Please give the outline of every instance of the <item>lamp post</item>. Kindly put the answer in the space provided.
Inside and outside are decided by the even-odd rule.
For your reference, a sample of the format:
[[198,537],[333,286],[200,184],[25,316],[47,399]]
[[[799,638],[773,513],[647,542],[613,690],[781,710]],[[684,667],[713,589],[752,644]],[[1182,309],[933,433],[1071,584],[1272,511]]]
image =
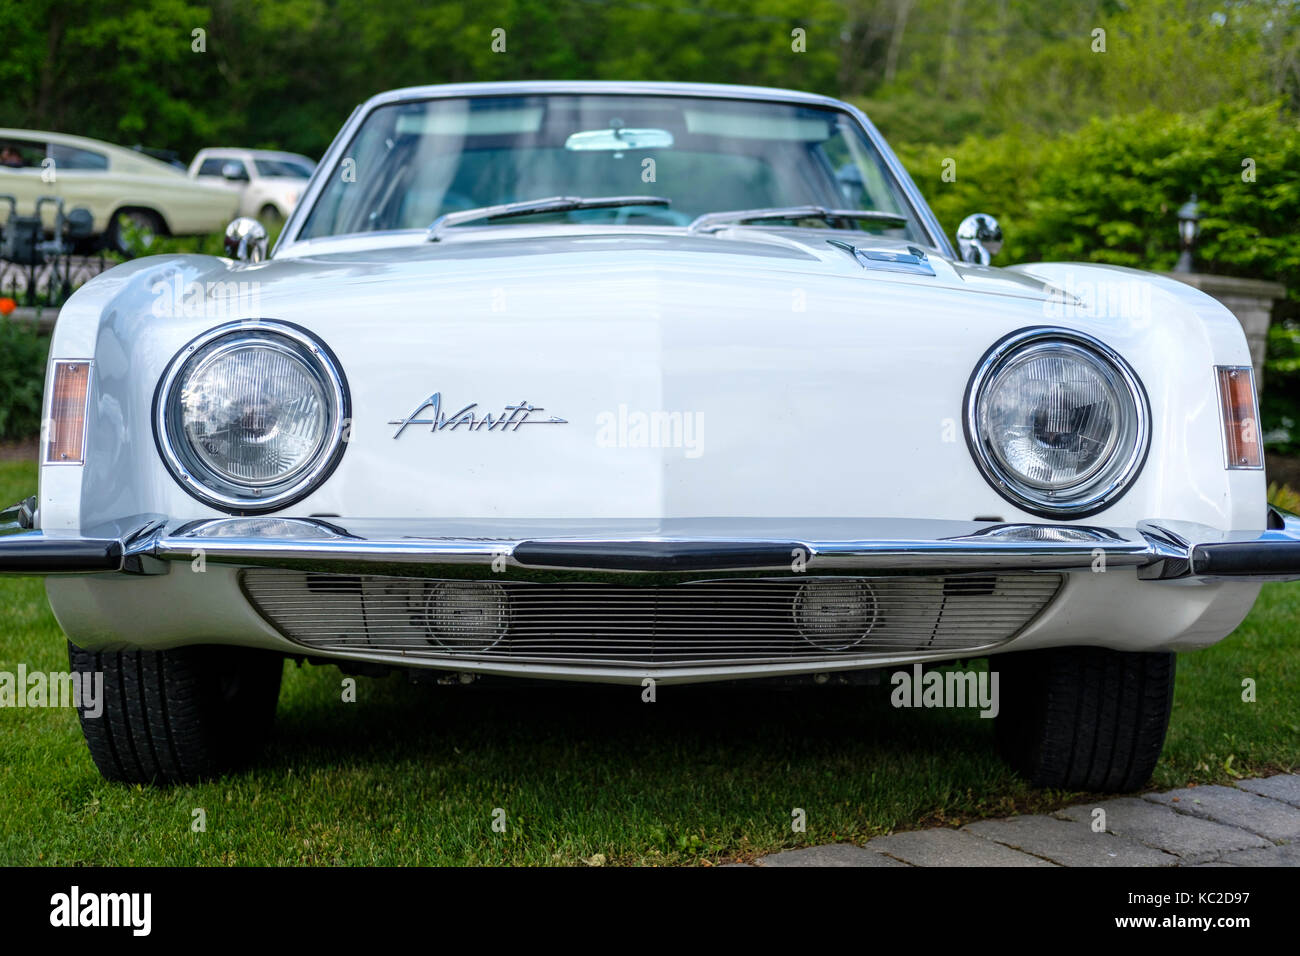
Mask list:
[[1194,243],[1199,233],[1199,212],[1196,194],[1192,194],[1189,201],[1183,204],[1177,212],[1179,233],[1182,251],[1175,267],[1174,271],[1180,273],[1191,273],[1193,264],[1192,251]]

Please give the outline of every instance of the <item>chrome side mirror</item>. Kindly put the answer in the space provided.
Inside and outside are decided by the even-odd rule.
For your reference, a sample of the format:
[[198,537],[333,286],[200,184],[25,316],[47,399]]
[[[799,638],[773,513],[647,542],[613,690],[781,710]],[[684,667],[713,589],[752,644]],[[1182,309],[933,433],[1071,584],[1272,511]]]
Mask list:
[[226,180],[233,181],[243,181],[248,179],[248,176],[244,169],[242,164],[234,162],[225,162],[221,168],[221,174]]
[[1003,241],[1003,235],[997,220],[988,214],[977,213],[964,218],[957,229],[956,236],[960,258],[966,262],[989,265],[991,258],[1000,251]]
[[268,235],[263,225],[254,218],[241,217],[234,220],[227,226],[224,236],[224,248],[227,256],[238,261],[251,262],[260,262],[266,259],[268,247]]

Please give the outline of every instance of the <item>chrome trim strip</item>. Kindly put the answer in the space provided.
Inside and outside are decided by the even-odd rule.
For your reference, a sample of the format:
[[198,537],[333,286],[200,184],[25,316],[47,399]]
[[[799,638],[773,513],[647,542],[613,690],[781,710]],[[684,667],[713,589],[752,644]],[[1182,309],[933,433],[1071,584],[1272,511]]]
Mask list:
[[1014,636],[1006,641],[958,651],[880,653],[847,656],[843,659],[777,663],[648,667],[638,666],[547,664],[529,662],[487,661],[453,658],[418,658],[391,651],[343,651],[328,649],[309,649],[283,638],[287,646],[297,648],[300,655],[309,659],[333,662],[362,660],[402,668],[423,668],[473,674],[616,684],[640,684],[647,677],[661,685],[696,683],[818,674],[979,657],[1014,640]]
[[457,567],[464,576],[486,576],[511,570],[558,578],[580,572],[651,582],[658,576],[686,577],[723,572],[791,574],[893,572],[1061,571],[1092,568],[1100,551],[1110,567],[1140,566],[1153,558],[1144,536],[1099,530],[1083,539],[1048,541],[1008,533],[1022,527],[1039,534],[1044,526],[998,526],[1001,535],[978,535],[983,526],[965,522],[933,522],[955,533],[945,537],[866,537],[854,538],[673,535],[558,534],[472,537],[455,532],[422,536],[408,525],[406,534],[389,522],[374,522],[363,534],[339,533],[335,523],[323,528],[309,519],[267,519],[277,526],[274,534],[243,533],[236,523],[258,519],[216,519],[158,534],[150,554],[166,561],[190,561],[199,549],[208,561],[233,565],[288,567],[300,570],[412,574],[425,571],[442,575]]
[[136,574],[167,573],[172,562],[191,562],[197,554],[216,564],[329,572],[488,579],[507,570],[518,580],[570,580],[581,571],[584,579],[650,584],[740,575],[892,574],[1087,571],[1135,567],[1139,579],[1157,581],[1300,580],[1300,517],[1272,507],[1267,531],[1229,532],[1176,521],[1142,521],[1136,529],[1111,529],[1070,524],[993,524],[937,520],[852,519],[836,523],[859,537],[829,538],[826,523],[809,522],[816,534],[792,535],[789,520],[761,526],[748,535],[685,521],[701,533],[654,533],[629,524],[624,532],[590,525],[562,533],[552,522],[462,522],[438,525],[391,519],[356,519],[344,527],[336,520],[247,516],[184,522],[157,517],[101,527],[84,536],[57,536],[35,531],[0,537],[0,572],[40,575],[54,570],[27,559],[39,550],[117,547],[121,571]]

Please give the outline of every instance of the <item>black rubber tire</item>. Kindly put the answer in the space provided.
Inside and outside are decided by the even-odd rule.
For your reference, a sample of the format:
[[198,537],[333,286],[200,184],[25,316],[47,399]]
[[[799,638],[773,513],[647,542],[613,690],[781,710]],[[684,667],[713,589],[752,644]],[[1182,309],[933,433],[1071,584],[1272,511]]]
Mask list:
[[1093,647],[1070,647],[994,656],[988,666],[999,673],[1000,710],[995,722],[998,745],[1005,759],[1035,786],[1091,792],[1133,792],[1148,783],[1163,747],[1173,698],[1176,657],[1170,653],[1125,652]]
[[174,784],[198,782],[244,765],[262,748],[273,722],[283,668],[283,657],[266,651],[226,646],[198,646],[159,651],[91,652],[68,643],[72,670],[83,673],[103,672],[103,713],[91,718],[79,707],[83,733],[95,764],[106,779],[128,783]]
[[[161,217],[151,210],[129,207],[117,210],[113,213],[104,237],[105,247],[130,259],[148,253],[148,247],[158,238],[166,233]],[[134,219],[140,227],[147,229],[151,235],[145,248],[136,248],[127,239],[122,227],[122,218]]]

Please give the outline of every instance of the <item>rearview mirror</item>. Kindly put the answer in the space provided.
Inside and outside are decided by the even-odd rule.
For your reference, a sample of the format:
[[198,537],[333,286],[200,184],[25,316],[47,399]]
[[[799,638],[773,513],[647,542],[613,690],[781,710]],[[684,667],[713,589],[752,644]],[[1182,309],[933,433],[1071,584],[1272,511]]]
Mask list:
[[609,128],[572,133],[566,140],[565,149],[576,151],[620,151],[672,147],[674,142],[673,135],[666,130],[648,128],[644,129]]
[[222,166],[221,171],[223,178],[233,181],[244,181],[249,178],[242,164],[234,162],[227,162]]

